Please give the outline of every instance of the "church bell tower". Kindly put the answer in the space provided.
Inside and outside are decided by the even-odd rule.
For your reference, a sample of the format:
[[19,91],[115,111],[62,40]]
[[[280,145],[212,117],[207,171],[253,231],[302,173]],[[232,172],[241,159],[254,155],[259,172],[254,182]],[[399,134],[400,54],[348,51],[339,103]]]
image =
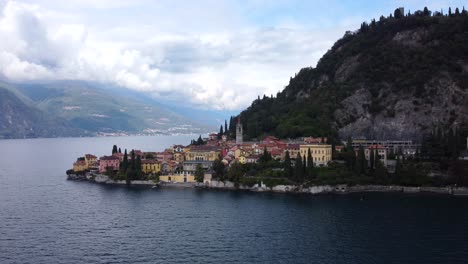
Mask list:
[[240,121],[240,117],[238,117],[238,119],[236,127],[236,144],[238,145],[243,144],[243,130],[242,125]]

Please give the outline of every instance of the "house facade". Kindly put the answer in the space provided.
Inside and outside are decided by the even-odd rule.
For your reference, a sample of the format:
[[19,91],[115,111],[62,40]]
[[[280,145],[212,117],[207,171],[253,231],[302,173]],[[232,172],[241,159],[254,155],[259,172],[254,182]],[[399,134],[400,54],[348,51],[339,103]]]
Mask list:
[[364,150],[365,154],[365,157],[368,162],[369,167],[370,166],[370,162],[371,150],[372,152],[373,150],[375,159],[377,159],[377,154],[378,156],[378,157],[383,163],[386,168],[387,164],[387,156],[388,152],[387,148],[381,145],[371,145]]
[[159,161],[155,160],[142,160],[141,165],[142,172],[146,174],[153,174],[160,173],[161,171],[161,164]]
[[102,173],[106,172],[106,169],[109,167],[113,169],[115,172],[115,170],[119,170],[120,162],[119,158],[114,156],[104,156],[99,159],[99,172]]
[[327,166],[328,164],[332,159],[332,146],[328,144],[302,144],[301,143],[299,152],[300,154],[302,159],[307,159],[309,149],[311,152],[312,157],[314,165],[315,166]]

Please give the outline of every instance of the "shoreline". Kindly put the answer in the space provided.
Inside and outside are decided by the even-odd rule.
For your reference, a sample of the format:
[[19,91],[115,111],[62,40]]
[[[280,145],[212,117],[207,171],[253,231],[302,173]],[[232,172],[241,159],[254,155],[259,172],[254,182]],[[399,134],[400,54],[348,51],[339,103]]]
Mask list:
[[[226,181],[225,182],[212,180],[208,183],[178,183],[156,182],[149,180],[147,181],[132,181],[129,186],[136,187],[167,188],[191,188],[217,190],[242,191],[280,193],[307,194],[344,194],[378,192],[387,193],[428,194],[437,194],[459,196],[468,196],[468,188],[464,187],[459,187],[447,186],[443,187],[429,186],[422,186],[416,187],[392,185],[348,185],[344,184],[336,185],[301,186],[291,185],[278,185],[270,188],[263,184],[255,184],[252,186],[241,185],[237,186],[232,182]],[[126,181],[117,181],[111,180],[108,176],[100,174],[87,174],[83,175],[69,174],[67,180],[75,181],[85,181],[93,183],[118,186],[127,186]]]

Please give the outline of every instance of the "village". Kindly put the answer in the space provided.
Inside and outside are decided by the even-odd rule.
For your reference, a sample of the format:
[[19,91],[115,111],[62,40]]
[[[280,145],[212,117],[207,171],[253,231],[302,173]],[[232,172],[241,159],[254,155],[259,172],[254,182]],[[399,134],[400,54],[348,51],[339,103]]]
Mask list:
[[[244,141],[242,125],[239,119],[236,125],[235,140],[229,140],[226,134],[212,133],[206,138],[200,137],[187,146],[175,145],[161,152],[132,150],[128,153],[115,146],[111,155],[98,158],[94,155],[87,154],[77,159],[69,173],[78,174],[90,173],[106,175],[113,180],[126,180],[129,184],[133,180],[152,180],[159,183],[202,183],[208,187],[212,180],[229,180],[238,181],[249,174],[255,183],[255,173],[248,173],[253,170],[270,166],[269,174],[279,175],[278,178],[290,178],[294,182],[303,184],[309,178],[318,177],[308,168],[312,168],[343,167],[352,170],[362,162],[361,168],[357,168],[358,173],[380,168],[380,172],[390,176],[397,170],[398,160],[414,158],[421,146],[409,140],[401,141],[353,139],[340,145],[332,145],[327,142],[327,137],[307,137],[285,140],[281,140],[273,136],[267,136],[259,141]],[[236,168],[241,171],[237,178],[232,179],[226,176]],[[127,171],[132,167],[137,175],[129,176]],[[250,171],[242,171],[239,166],[248,167]],[[348,159],[350,147],[354,156]],[[354,162],[352,167],[345,167],[348,162]],[[297,169],[298,165],[304,168],[301,173]],[[259,167],[259,163],[269,163]],[[285,181],[274,181],[279,184]],[[247,178],[242,183],[249,182]]]

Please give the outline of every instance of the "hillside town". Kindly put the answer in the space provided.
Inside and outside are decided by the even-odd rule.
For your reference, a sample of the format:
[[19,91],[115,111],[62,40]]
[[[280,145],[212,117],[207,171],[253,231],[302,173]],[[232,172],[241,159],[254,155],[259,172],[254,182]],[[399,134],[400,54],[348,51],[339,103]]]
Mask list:
[[[350,139],[342,144],[334,145],[328,143],[327,137],[306,137],[294,139],[282,140],[272,136],[268,136],[258,141],[244,141],[242,123],[237,119],[235,138],[231,140],[223,132],[210,134],[207,138],[200,137],[187,146],[175,145],[161,152],[136,150],[126,151],[114,146],[111,155],[98,158],[94,155],[87,154],[77,159],[69,173],[82,174],[88,172],[106,175],[115,180],[150,180],[163,183],[189,183],[202,182],[208,186],[213,179],[229,180],[242,183],[252,183],[257,181],[260,176],[262,180],[274,179],[273,184],[314,182],[321,174],[326,175],[331,173],[342,174],[345,170],[357,172],[357,175],[364,175],[380,177],[389,177],[397,172],[399,164],[405,160],[412,160],[420,156],[421,145],[412,141]],[[461,159],[467,159],[465,150],[459,154]]]

